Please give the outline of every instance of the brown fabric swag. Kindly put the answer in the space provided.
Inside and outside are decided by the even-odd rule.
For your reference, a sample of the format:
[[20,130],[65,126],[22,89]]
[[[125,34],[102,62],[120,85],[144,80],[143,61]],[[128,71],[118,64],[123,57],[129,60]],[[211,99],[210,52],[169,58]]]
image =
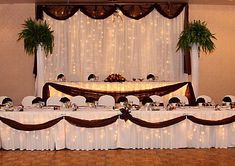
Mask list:
[[45,99],[45,100],[50,97],[50,95],[49,86],[50,86],[61,92],[62,92],[68,95],[74,96],[81,95],[87,98],[93,98],[96,100],[98,100],[100,96],[108,94],[109,95],[113,96],[116,102],[118,101],[119,97],[127,95],[134,95],[136,96],[142,101],[144,97],[152,95],[156,95],[163,96],[175,91],[181,88],[186,85],[187,85],[187,89],[186,90],[185,95],[189,100],[189,104],[191,105],[195,105],[195,97],[192,86],[191,82],[184,82],[166,86],[151,89],[135,91],[129,91],[123,92],[113,91],[113,92],[93,90],[79,88],[68,86],[63,85],[49,82],[44,85],[43,90],[43,99]]
[[63,119],[67,121],[71,124],[79,127],[92,128],[103,127],[111,124],[115,122],[119,117],[124,120],[129,120],[133,123],[142,127],[151,128],[161,128],[168,127],[172,125],[174,125],[186,119],[187,119],[197,124],[209,126],[213,126],[224,125],[229,124],[235,122],[235,116],[233,116],[219,120],[214,121],[210,120],[208,120],[200,119],[190,115],[186,115],[182,116],[176,118],[161,122],[158,122],[154,123],[145,121],[138,118],[133,117],[128,111],[129,110],[122,110],[122,114],[121,115],[117,115],[106,119],[92,120],[85,120],[74,118],[69,116],[65,116],[57,118],[41,124],[23,124],[7,118],[1,117],[0,116],[0,121],[8,126],[17,130],[26,131],[32,131],[45,129],[49,128],[53,126]]
[[79,10],[89,17],[95,19],[104,19],[115,13],[118,9],[121,10],[124,15],[130,18],[138,20],[144,17],[154,10],[154,8],[161,14],[165,17],[169,19],[172,19],[178,16],[183,10],[187,3],[176,3],[163,2],[159,3],[150,3],[134,4],[120,5],[116,4],[112,5],[62,5],[52,5],[54,4],[46,5],[36,5],[36,18],[39,19],[43,19],[43,11],[51,17],[58,20],[65,20],[71,17]]
[[136,118],[129,114],[127,114],[129,120],[133,123],[142,127],[153,128],[161,128],[168,127],[172,125],[176,124],[186,119],[186,116],[182,116],[169,120],[161,122],[153,123],[149,122]]
[[0,121],[1,121],[5,124],[17,130],[27,131],[31,131],[40,130],[52,127],[53,126],[63,119],[63,117],[60,117],[41,124],[23,124],[13,120],[7,118],[1,117],[0,116]]
[[71,124],[79,127],[92,128],[103,127],[111,124],[115,122],[116,122],[116,121],[119,117],[119,115],[117,115],[110,118],[97,120],[85,120],[74,118],[69,116],[65,116],[65,120],[69,122]]
[[176,124],[186,119],[186,116],[181,116],[176,118],[161,122],[153,123],[142,120],[138,118],[133,117],[130,113],[129,110],[123,109],[119,110],[123,113],[121,115],[121,119],[122,119],[126,121],[129,120],[133,123],[142,127],[151,128],[161,128],[168,127],[172,125]]
[[194,117],[195,116],[187,115],[187,119],[188,119],[194,123],[202,125],[211,126],[224,125],[229,124],[235,122],[235,115],[230,117],[215,121],[211,120],[206,120]]

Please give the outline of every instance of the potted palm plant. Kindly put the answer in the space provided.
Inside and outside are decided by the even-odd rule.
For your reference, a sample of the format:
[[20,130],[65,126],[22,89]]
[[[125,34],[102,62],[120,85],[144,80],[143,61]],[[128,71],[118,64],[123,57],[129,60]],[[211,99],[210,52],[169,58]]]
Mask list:
[[186,51],[185,50],[191,49],[191,62],[192,78],[192,82],[194,89],[195,94],[197,97],[198,93],[198,84],[199,72],[198,68],[199,54],[200,50],[201,50],[206,53],[210,53],[215,49],[215,45],[213,41],[211,40],[216,39],[214,34],[212,34],[208,28],[206,23],[199,20],[193,20],[195,21],[189,23],[187,27],[181,32],[178,43],[177,44],[177,51],[180,50]]
[[35,55],[37,58],[37,75],[35,87],[36,92],[37,96],[43,97],[42,96],[42,89],[44,85],[45,81],[44,80],[44,66],[43,62],[44,62],[42,54],[45,53],[46,57],[50,52],[50,54],[53,52],[54,40],[53,32],[49,26],[46,22],[46,21],[39,20],[39,21],[28,18],[23,25],[23,29],[22,30],[19,34],[18,41],[23,39],[24,43],[24,48],[27,54],[31,55]]

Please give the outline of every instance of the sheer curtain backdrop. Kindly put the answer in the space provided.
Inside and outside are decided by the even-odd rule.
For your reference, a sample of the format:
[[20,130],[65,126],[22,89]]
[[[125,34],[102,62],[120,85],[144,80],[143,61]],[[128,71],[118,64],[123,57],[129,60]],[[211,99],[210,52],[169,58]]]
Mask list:
[[186,76],[183,71],[183,56],[181,52],[176,52],[176,46],[179,35],[183,29],[184,25],[184,12],[174,19],[167,19],[154,10],[147,16],[139,20],[130,19],[123,15],[120,16],[115,14],[106,19],[100,20],[92,19],[85,15],[79,11],[72,17],[64,21],[55,20],[45,14],[44,18],[50,25],[54,31],[55,39],[55,45],[53,54],[44,59],[45,69],[45,80],[50,81],[54,81],[59,73],[64,73],[68,81],[86,81],[89,74],[93,73],[98,76],[101,81],[105,79],[110,73],[120,73],[128,80],[132,80],[132,78],[146,78],[148,73],[152,73],[158,76],[160,81],[186,81]]

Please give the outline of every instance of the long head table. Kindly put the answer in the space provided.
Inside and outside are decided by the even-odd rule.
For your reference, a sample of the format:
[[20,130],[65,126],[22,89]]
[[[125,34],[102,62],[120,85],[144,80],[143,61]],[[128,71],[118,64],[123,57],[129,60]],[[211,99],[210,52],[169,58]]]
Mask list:
[[69,97],[79,95],[85,96],[87,98],[92,98],[96,100],[103,95],[112,95],[117,103],[119,97],[129,95],[134,95],[138,97],[141,101],[145,96],[156,95],[162,96],[166,104],[170,98],[175,95],[185,95],[189,100],[190,105],[195,105],[195,98],[191,82],[121,82],[123,83],[117,82],[49,82],[44,85],[43,90],[43,98],[46,99],[51,96],[64,96]]
[[[191,107],[181,108],[171,111],[166,111],[163,109],[160,111],[146,111],[144,109],[137,111],[133,111],[125,117],[119,116],[121,112],[117,110],[113,110],[109,108],[85,108],[80,108],[76,111],[72,111],[68,109],[56,110],[48,109],[38,109],[36,108],[26,109],[22,112],[16,112],[0,111],[0,146],[5,149],[36,150],[57,150],[66,148],[71,149],[82,150],[126,148],[126,149],[167,148],[166,149],[191,147],[196,148],[208,148],[213,147],[218,148],[235,147],[235,111],[223,109],[222,111],[215,111],[214,108],[205,108]],[[151,128],[139,126],[139,122],[144,125],[155,126]],[[83,125],[88,127],[80,127]]]

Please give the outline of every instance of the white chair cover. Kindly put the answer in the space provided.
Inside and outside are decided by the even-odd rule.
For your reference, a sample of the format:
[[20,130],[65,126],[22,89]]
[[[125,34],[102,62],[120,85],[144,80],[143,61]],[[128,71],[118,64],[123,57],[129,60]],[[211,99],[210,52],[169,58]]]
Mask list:
[[52,96],[48,98],[46,104],[48,106],[62,106],[62,102],[60,102],[61,97],[57,96]]
[[224,98],[227,97],[229,97],[233,103],[234,101],[235,103],[235,96],[231,95],[225,95]]
[[213,101],[212,100],[211,97],[210,97],[206,95],[201,95],[199,96],[198,96],[196,100],[199,98],[203,98],[205,101],[205,103],[209,103]]
[[113,106],[111,107],[115,106],[115,99],[110,95],[105,95],[101,96],[98,100],[98,105],[111,106]]
[[177,97],[180,101],[181,103],[185,103],[187,106],[189,103],[188,98],[186,96],[182,95],[177,95],[172,97]]
[[2,101],[6,98],[8,97],[6,96],[0,96],[0,104],[2,104]]
[[87,106],[86,99],[84,96],[76,96],[72,97],[70,101],[71,101],[71,104],[76,104],[78,106]]
[[25,107],[29,107],[33,106],[32,101],[37,97],[33,96],[27,96],[23,98],[21,104]]
[[139,98],[133,95],[129,95],[125,97],[128,99],[128,102],[133,102],[133,104],[139,105],[140,103]]
[[153,101],[154,102],[160,103],[164,103],[163,100],[164,99],[160,96],[156,95],[151,95],[150,97]]

